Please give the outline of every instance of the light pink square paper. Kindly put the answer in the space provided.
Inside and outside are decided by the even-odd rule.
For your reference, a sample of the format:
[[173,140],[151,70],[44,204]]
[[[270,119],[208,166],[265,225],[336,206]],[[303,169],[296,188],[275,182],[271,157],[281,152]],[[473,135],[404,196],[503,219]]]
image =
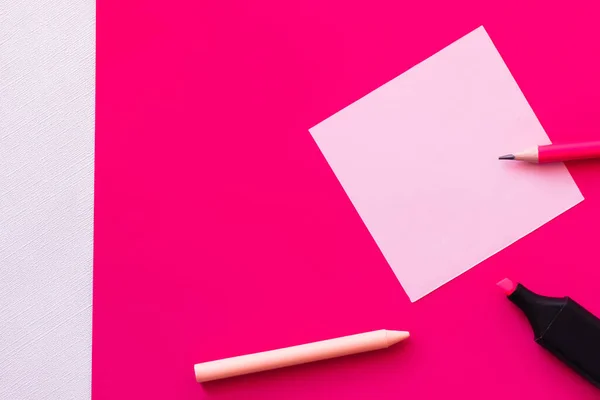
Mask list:
[[480,27],[398,77],[389,82],[312,128],[310,132],[411,300],[417,300],[531,232],[583,200],[583,196],[563,164],[537,166],[497,160],[499,155],[551,142],[483,27]]

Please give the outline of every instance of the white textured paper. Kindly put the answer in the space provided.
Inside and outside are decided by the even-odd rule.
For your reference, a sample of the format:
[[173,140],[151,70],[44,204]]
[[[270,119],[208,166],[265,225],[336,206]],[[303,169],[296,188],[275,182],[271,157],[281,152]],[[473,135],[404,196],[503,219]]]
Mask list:
[[95,0],[2,0],[0,4],[0,400],[36,399],[85,399],[90,397],[93,212],[95,22]]
[[417,300],[533,231],[584,199],[564,164],[538,165],[498,160],[499,155],[549,143],[549,139],[484,28],[480,27],[394,79],[312,128],[310,132],[411,300]]

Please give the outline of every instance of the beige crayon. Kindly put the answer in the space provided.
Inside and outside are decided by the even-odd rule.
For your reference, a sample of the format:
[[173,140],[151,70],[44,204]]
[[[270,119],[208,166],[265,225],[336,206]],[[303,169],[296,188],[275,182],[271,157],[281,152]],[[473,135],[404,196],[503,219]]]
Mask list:
[[204,382],[279,368],[354,354],[386,348],[411,336],[408,331],[378,330],[369,332],[305,344],[284,348],[196,364],[194,368],[197,382]]

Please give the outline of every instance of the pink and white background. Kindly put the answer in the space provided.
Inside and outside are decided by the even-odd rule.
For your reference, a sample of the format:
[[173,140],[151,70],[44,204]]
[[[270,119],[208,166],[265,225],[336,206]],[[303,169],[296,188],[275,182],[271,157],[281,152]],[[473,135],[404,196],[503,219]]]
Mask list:
[[[546,294],[568,294],[599,314],[596,227],[600,221],[600,162],[569,163],[568,168],[586,200],[503,251],[415,303],[410,302],[307,130],[477,27],[483,24],[552,141],[598,139],[599,6],[588,0],[555,5],[540,1],[375,1],[359,5],[311,0],[296,4],[272,1],[174,2],[98,0],[97,9],[96,131],[92,396],[96,399],[364,399],[504,398],[597,399],[598,391],[534,344],[527,322],[493,286],[506,275]],[[411,330],[412,339],[392,349],[204,385],[195,384],[192,365],[197,362],[381,328]],[[59,364],[70,377],[43,363],[61,358],[60,348],[39,342],[45,355],[33,364],[27,356],[8,355],[9,368],[0,368],[0,389],[21,399],[40,392],[39,398],[85,398],[86,391],[68,393],[69,387],[89,388],[89,371],[72,357]],[[8,102],[6,45],[31,32],[1,28],[0,103],[3,120],[31,106],[23,94],[21,106]],[[39,255],[48,264],[11,262],[22,283],[45,267],[46,276],[64,263]],[[3,240],[0,261],[16,251],[25,260],[33,251],[22,246],[28,239],[11,233],[10,249]],[[80,337],[75,328],[90,331],[89,321],[82,321],[57,336],[67,344]],[[2,125],[0,150],[18,130]],[[45,303],[39,288],[31,291],[33,311]],[[17,204],[1,216],[3,235],[6,222],[22,209]],[[73,255],[74,268],[91,272],[91,265]],[[49,55],[45,64],[61,68],[69,64]],[[19,291],[2,284],[3,302]],[[43,50],[80,59],[62,47]],[[70,74],[74,87],[84,88],[87,81]],[[13,329],[22,336],[29,332],[27,322]],[[54,75],[48,72],[34,81],[51,83]],[[40,25],[46,27],[53,18],[42,13]],[[56,235],[47,235],[40,244],[56,243]],[[75,30],[60,37],[81,41]],[[34,60],[31,65],[37,72],[47,68]],[[3,178],[16,167],[3,164]],[[77,12],[67,21],[78,21],[85,13]],[[15,320],[3,310],[2,322]],[[74,211],[56,206],[70,217]],[[38,132],[32,125],[20,132]],[[82,100],[75,95],[68,107]],[[22,367],[25,374],[8,373]],[[62,296],[77,292],[69,287]]]

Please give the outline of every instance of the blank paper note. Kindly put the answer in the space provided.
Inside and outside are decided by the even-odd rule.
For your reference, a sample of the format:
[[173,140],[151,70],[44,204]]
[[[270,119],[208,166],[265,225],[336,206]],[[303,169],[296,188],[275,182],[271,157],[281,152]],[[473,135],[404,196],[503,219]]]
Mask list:
[[564,164],[536,165],[497,160],[499,155],[550,143],[549,139],[484,28],[480,27],[416,66],[315,126],[310,132],[410,299],[416,301],[544,224],[584,199]]

